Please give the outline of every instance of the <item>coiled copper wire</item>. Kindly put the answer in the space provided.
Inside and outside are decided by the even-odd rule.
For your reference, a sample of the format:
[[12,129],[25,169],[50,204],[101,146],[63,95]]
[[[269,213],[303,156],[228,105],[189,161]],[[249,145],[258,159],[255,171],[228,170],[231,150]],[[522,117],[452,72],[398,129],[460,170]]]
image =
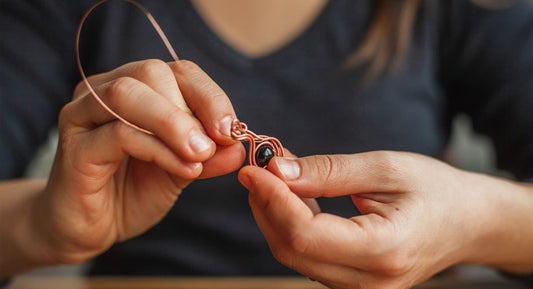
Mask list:
[[[276,138],[263,135],[258,135],[249,130],[246,124],[236,119],[232,122],[231,134],[233,138],[239,141],[248,141],[250,145],[249,150],[249,164],[258,166],[256,155],[259,150],[266,147],[270,148],[275,156],[284,156],[282,144]],[[125,124],[135,129],[148,134],[153,135],[153,133],[134,124],[126,120],[108,106],[97,94],[92,86],[89,82],[85,74],[81,61],[79,50],[79,44],[82,27],[90,13],[97,7],[111,0],[101,0],[92,5],[83,16],[77,29],[75,47],[77,65],[83,81],[91,94],[102,107],[112,115]],[[174,61],[179,61],[177,54],[173,48],[165,34],[149,11],[139,3],[133,0],[120,0],[134,5],[142,11],[148,19],[162,40]]]
[[[257,159],[257,154],[261,147],[268,146],[272,150],[275,156],[284,157],[284,152],[283,147],[280,141],[276,138],[264,135],[258,135],[248,129],[247,125],[235,118],[232,123],[231,130],[231,134],[233,138],[239,141],[249,141],[249,148],[248,157],[250,165],[259,166]],[[261,167],[265,167],[268,165],[264,165]]]

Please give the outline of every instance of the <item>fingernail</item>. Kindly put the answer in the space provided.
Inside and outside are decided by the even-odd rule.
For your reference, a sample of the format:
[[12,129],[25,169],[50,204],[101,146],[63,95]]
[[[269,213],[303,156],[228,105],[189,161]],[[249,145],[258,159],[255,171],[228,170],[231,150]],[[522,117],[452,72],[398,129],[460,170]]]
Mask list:
[[202,163],[185,163],[184,165],[190,170],[191,174],[195,175],[192,177],[194,178],[198,176],[201,173]]
[[222,135],[229,137],[231,137],[231,128],[233,121],[236,118],[232,116],[225,116],[220,122],[220,131]]
[[196,170],[202,166],[202,163],[189,163],[188,165],[190,169],[194,171],[195,170]]
[[276,161],[279,169],[285,180],[294,180],[300,177],[301,170],[299,164],[296,160],[292,159],[281,158],[277,158]]
[[197,153],[203,152],[204,151],[210,149],[211,146],[213,142],[206,136],[202,133],[196,130],[192,130],[189,135],[189,144],[193,151]]

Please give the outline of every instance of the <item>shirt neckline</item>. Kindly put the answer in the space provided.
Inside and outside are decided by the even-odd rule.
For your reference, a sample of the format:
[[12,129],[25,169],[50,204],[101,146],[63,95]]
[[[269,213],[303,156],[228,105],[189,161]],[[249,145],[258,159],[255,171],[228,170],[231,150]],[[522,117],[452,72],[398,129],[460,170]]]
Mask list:
[[228,65],[244,69],[250,69],[262,63],[271,61],[278,58],[283,58],[284,55],[294,49],[320,26],[325,20],[330,11],[334,1],[329,0],[318,14],[307,27],[302,30],[298,35],[281,46],[263,55],[256,57],[250,57],[245,55],[221,38],[207,23],[202,17],[190,1],[185,1],[185,11],[182,21],[182,25],[189,26],[185,31],[189,31],[189,36],[195,41],[200,43],[199,47],[203,47],[206,54],[223,62]]

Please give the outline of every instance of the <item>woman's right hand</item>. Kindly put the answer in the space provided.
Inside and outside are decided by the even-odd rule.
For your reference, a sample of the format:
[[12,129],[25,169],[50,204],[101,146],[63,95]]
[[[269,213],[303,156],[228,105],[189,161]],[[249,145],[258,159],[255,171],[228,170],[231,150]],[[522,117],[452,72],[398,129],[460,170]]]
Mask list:
[[117,120],[96,101],[82,82],[76,89],[72,101],[62,109],[59,119],[59,144],[49,181],[43,194],[39,195],[35,203],[36,213],[34,221],[47,246],[46,253],[58,263],[78,263],[93,257],[109,248],[113,243],[131,238],[142,233],[160,221],[172,207],[183,188],[196,178],[212,177],[232,172],[241,166],[245,158],[244,147],[231,138],[230,127],[235,114],[229,99],[219,86],[196,65],[188,61],[180,61],[167,64],[158,60],[147,60],[126,64],[112,71],[90,77],[89,81],[102,100],[113,110],[128,121],[153,133],[152,135],[141,132]]

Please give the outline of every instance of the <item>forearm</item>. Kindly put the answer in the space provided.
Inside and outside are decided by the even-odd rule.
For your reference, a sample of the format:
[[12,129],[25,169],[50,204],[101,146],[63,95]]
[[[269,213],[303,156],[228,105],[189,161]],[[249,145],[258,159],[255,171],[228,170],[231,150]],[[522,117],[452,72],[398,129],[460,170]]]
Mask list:
[[478,227],[473,229],[483,232],[477,240],[468,262],[488,265],[507,272],[518,274],[533,274],[533,185],[524,183],[514,182],[478,174],[469,174],[469,179],[475,194],[481,201],[481,205],[471,204],[483,210],[478,221],[474,220]]
[[43,180],[17,180],[11,181],[0,182],[0,280],[31,269],[41,266],[51,265],[53,262],[46,256],[48,254],[41,235],[38,231],[38,218],[35,217],[36,201],[38,196],[44,189],[46,182]]

